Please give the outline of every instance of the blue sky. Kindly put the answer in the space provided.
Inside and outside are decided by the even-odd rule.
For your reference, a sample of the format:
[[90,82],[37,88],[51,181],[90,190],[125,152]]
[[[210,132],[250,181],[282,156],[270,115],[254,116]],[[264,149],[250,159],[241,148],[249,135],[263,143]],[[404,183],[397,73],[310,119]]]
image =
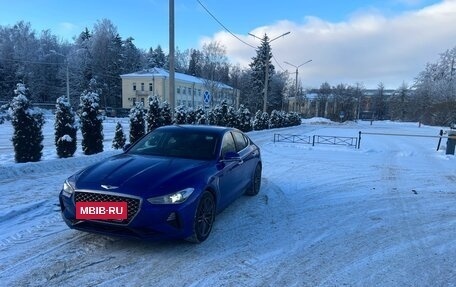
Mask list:
[[[254,0],[200,0],[219,20],[233,32],[253,45],[258,45],[247,33],[262,34],[266,33],[272,37],[290,31],[290,35],[276,41],[272,46],[276,60],[282,67],[284,61],[299,64],[309,59],[313,60],[299,76],[307,78],[307,84],[312,87],[327,80],[334,85],[340,82],[352,84],[357,81],[371,87],[382,81],[393,87],[403,82],[410,83],[426,62],[437,59],[439,53],[454,46],[455,30],[448,26],[456,26],[455,0],[346,0],[292,0],[276,1]],[[44,0],[19,0],[13,1],[0,0],[0,25],[12,25],[21,20],[29,21],[35,30],[50,29],[52,33],[70,41],[86,27],[91,29],[98,19],[109,18],[117,27],[122,38],[132,36],[137,47],[145,49],[161,44],[164,49],[168,50],[168,0],[94,0],[90,1]],[[189,48],[200,48],[203,43],[209,41],[219,41],[225,46],[230,60],[245,66],[254,54],[253,50],[225,32],[200,5],[197,0],[175,0],[175,23],[176,45],[182,50]],[[381,50],[368,44],[375,42],[396,46],[410,36],[412,43]],[[420,48],[416,47],[419,42],[414,34],[424,32],[420,41],[427,42]],[[371,70],[373,64],[382,65],[377,72]],[[357,74],[344,68],[358,67]],[[407,53],[397,55],[401,49],[409,49]],[[407,61],[402,65],[397,63],[401,58]],[[391,63],[376,59],[389,58]],[[405,72],[412,61],[415,65]],[[370,54],[362,59],[357,56]],[[394,68],[394,61],[401,67]],[[431,33],[428,28],[439,33]]]

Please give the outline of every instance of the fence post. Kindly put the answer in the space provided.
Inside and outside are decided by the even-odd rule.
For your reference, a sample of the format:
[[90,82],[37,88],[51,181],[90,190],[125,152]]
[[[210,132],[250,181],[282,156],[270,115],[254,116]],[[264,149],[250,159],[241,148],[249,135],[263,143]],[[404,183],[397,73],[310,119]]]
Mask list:
[[439,133],[440,137],[438,142],[437,151],[439,151],[440,146],[442,138],[443,132],[442,128]]
[[315,135],[313,135],[312,146],[316,145],[315,144]]
[[360,149],[361,135],[361,133],[363,132],[359,131],[358,142],[358,147],[356,148]]
[[274,139],[273,141],[275,144],[276,140],[276,134],[274,134]]

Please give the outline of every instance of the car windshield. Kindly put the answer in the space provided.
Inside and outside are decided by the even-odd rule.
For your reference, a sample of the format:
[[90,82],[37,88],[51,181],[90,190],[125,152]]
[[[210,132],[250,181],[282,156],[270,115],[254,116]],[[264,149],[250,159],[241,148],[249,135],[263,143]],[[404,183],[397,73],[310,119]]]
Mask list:
[[156,156],[177,157],[182,158],[202,160],[210,160],[215,158],[217,142],[217,135],[206,132],[183,129],[167,129],[163,130],[156,130],[144,137],[128,151],[129,154],[150,155]]

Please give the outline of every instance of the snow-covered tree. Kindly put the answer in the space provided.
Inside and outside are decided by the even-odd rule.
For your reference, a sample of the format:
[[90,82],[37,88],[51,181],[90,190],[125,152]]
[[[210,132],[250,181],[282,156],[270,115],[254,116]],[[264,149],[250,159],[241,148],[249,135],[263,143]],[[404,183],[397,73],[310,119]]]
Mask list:
[[227,126],[228,112],[228,106],[226,101],[224,99],[220,105],[216,105],[213,109],[209,111],[208,119],[210,125],[225,126]]
[[185,106],[181,105],[179,105],[179,106],[175,108],[174,121],[175,124],[185,124],[187,119],[187,110]]
[[201,106],[199,106],[195,111],[195,124],[202,125],[208,124],[207,123],[207,121],[206,114],[203,107]]
[[187,110],[186,121],[186,123],[191,124],[196,124],[196,114],[195,110],[194,110],[190,108],[191,109]]
[[130,110],[130,143],[133,144],[145,134],[145,114],[143,109],[143,105],[141,102],[137,102],[135,106]]
[[117,122],[115,130],[115,134],[112,143],[112,148],[117,149],[122,149],[125,145],[126,141],[126,137],[124,133],[123,128],[120,122]]
[[103,150],[103,141],[104,137],[103,133],[102,116],[99,110],[99,96],[97,92],[96,86],[96,82],[93,78],[89,84],[89,89],[83,92],[80,98],[80,106],[79,104],[80,112],[80,124],[82,136],[82,149],[85,155],[89,155],[102,152]]
[[261,130],[268,129],[269,127],[269,115],[265,112],[258,110],[255,115],[255,117],[253,123],[253,129],[256,130]]
[[14,133],[12,138],[15,154],[15,159],[17,163],[30,162],[35,162],[41,160],[43,146],[42,143],[43,139],[42,130],[44,123],[44,118],[42,112],[36,109],[30,108],[30,103],[26,95],[27,89],[24,84],[19,83],[16,90],[14,91],[16,95],[12,100],[10,106],[10,112],[12,119],[12,124],[14,129]]
[[279,128],[283,126],[283,121],[282,116],[280,112],[276,110],[273,110],[269,119],[269,127],[272,128]]
[[248,132],[252,130],[251,115],[249,109],[245,108],[244,105],[240,105],[240,107],[237,113],[238,115],[238,124],[237,128],[241,130],[241,131]]
[[77,146],[76,137],[77,131],[77,127],[75,123],[75,114],[73,110],[66,97],[59,97],[56,102],[55,123],[54,125],[55,129],[55,142],[57,154],[60,158],[72,157],[76,150]]
[[254,60],[250,63],[251,73],[251,82],[252,96],[248,105],[258,110],[263,108],[264,89],[265,85],[266,67],[266,63],[268,66],[268,94],[271,90],[272,78],[275,72],[274,66],[271,62],[272,54],[268,36],[265,34],[263,38],[260,46],[256,49],[257,55],[251,59]]
[[172,123],[172,117],[171,110],[169,106],[168,102],[164,101],[161,106],[160,109],[160,126],[171,125]]
[[147,131],[149,132],[153,130],[161,125],[160,118],[160,112],[161,112],[159,99],[155,96],[149,96],[148,98],[149,108],[146,115],[147,127]]
[[228,109],[226,117],[226,126],[231,127],[235,127],[236,129],[239,125],[239,120],[238,115],[236,111],[233,106],[228,106]]

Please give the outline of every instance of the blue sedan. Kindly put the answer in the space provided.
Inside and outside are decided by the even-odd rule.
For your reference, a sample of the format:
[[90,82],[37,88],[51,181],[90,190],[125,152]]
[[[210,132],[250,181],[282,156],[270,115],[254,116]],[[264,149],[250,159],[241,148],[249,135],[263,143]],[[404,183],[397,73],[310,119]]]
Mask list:
[[[259,147],[245,134],[234,128],[207,126],[176,125],[157,128],[132,145],[126,148],[125,152],[88,167],[69,177],[64,183],[59,196],[62,216],[68,227],[79,230],[109,235],[153,239],[176,238],[198,243],[207,239],[212,229],[216,215],[243,194],[254,196],[260,191],[262,165]],[[106,204],[114,205],[118,203],[125,204],[124,217],[107,218]],[[96,205],[91,209],[81,204]]]

